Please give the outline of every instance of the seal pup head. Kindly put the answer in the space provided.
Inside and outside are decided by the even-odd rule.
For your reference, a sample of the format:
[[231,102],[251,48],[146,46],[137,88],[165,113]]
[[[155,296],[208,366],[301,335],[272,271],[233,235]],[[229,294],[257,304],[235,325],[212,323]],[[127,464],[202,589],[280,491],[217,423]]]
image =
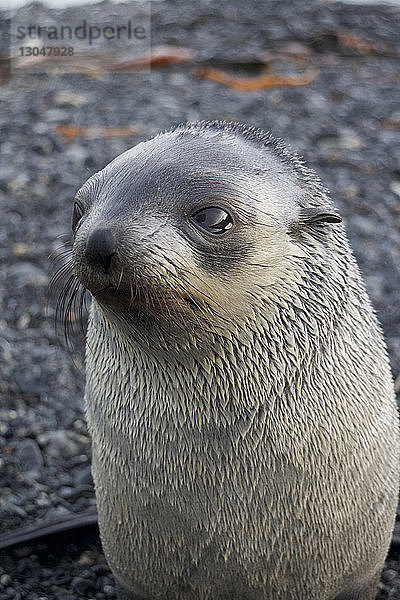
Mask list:
[[128,150],[90,178],[76,194],[73,217],[74,246],[73,251],[74,272],[80,283],[89,290],[107,318],[143,329],[215,329],[243,319],[263,295],[263,302],[283,280],[298,276],[298,262],[310,259],[310,244],[302,246],[300,234],[304,229],[315,236],[316,250],[329,225],[341,221],[317,177],[285,149],[282,142],[263,132],[243,125],[214,121],[182,125]]

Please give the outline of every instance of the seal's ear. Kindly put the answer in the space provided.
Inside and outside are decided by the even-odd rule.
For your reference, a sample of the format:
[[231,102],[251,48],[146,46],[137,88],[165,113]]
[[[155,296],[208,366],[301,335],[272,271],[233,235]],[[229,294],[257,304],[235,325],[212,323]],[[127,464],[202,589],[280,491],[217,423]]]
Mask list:
[[342,221],[342,219],[340,215],[332,213],[320,213],[316,215],[315,215],[307,221],[311,224],[333,223],[338,223]]
[[317,209],[308,209],[306,208],[301,211],[300,221],[302,225],[312,225],[310,226],[318,225],[322,225],[326,223],[338,223],[342,221],[341,215],[331,212],[321,212]]
[[325,229],[326,224],[331,224],[340,223],[342,220],[341,216],[335,212],[325,212],[319,207],[302,207],[300,213],[296,222],[291,229],[289,233],[296,235],[305,228],[310,227],[317,231],[321,232],[328,231],[328,228]]

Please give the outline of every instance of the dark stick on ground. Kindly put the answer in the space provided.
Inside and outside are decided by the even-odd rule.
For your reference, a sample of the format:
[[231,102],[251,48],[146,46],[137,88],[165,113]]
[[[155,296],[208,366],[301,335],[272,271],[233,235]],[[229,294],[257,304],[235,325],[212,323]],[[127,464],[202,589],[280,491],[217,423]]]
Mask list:
[[76,532],[81,528],[92,526],[97,524],[97,510],[93,510],[84,512],[71,518],[61,519],[57,521],[45,523],[41,523],[36,526],[23,528],[0,535],[0,550],[12,547],[20,544],[33,543],[37,543],[47,537],[64,533],[65,532]]

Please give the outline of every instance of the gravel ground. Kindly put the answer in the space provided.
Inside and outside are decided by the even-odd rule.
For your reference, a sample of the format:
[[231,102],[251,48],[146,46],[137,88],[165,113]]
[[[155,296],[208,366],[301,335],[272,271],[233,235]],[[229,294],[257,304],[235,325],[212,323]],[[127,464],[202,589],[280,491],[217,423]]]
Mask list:
[[[0,114],[0,208],[1,212],[0,257],[0,536],[24,527],[81,514],[95,508],[90,471],[90,444],[82,411],[83,385],[83,335],[78,331],[72,335],[73,351],[69,351],[54,335],[55,299],[47,300],[50,253],[68,243],[73,195],[86,178],[121,152],[158,131],[187,120],[206,119],[233,119],[259,126],[286,140],[319,174],[337,202],[387,340],[393,372],[400,389],[400,284],[400,111],[399,104],[400,10],[391,6],[356,6],[305,0],[289,0],[242,3],[235,0],[212,3],[202,0],[195,5],[176,0],[152,3],[152,44],[169,44],[192,49],[193,62],[136,73],[99,73],[95,77],[82,74],[33,75],[26,72],[14,76],[0,88],[2,107]],[[0,552],[0,600],[15,598],[74,600],[80,598],[114,598],[112,578],[104,562],[94,527]],[[259,74],[262,55],[279,52],[285,57],[272,64],[282,72],[304,71],[307,64],[288,55],[301,52],[319,73],[310,85],[243,91],[192,76],[193,63],[216,66],[244,77]],[[142,136],[100,139],[77,137],[68,143],[54,131],[61,124],[103,127],[134,125]],[[400,599],[399,545],[389,555],[378,599]],[[41,5],[26,7],[24,16],[40,19]]]

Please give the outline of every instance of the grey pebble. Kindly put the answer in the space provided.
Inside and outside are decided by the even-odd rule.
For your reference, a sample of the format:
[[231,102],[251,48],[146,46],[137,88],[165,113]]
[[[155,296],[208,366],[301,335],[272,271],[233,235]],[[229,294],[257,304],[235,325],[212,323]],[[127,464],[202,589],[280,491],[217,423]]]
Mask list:
[[42,116],[42,120],[48,123],[54,123],[66,121],[68,122],[70,118],[71,112],[72,111],[68,109],[54,108],[46,111]]
[[16,590],[14,588],[10,587],[5,590],[4,594],[2,594],[3,598],[8,600],[9,599],[14,599],[16,600],[20,598],[20,596]]
[[398,575],[396,571],[392,569],[387,569],[383,574],[382,576],[382,580],[387,583],[394,580],[397,576]]
[[42,453],[36,441],[32,439],[26,439],[19,442],[16,452],[17,457],[21,471],[33,475],[39,473],[43,466],[43,458]]
[[87,597],[87,596],[95,591],[93,587],[93,583],[91,580],[81,577],[75,577],[72,582],[72,590],[75,592],[82,594]]
[[54,458],[72,456],[78,453],[80,448],[78,443],[74,439],[75,435],[73,432],[69,432],[65,430],[59,430],[57,431],[51,431],[44,433],[38,437],[39,444],[45,448],[47,455]]
[[36,502],[36,506],[37,506],[40,508],[46,508],[50,506],[51,504],[51,502],[49,498],[38,498]]
[[74,488],[67,486],[63,486],[58,489],[58,493],[62,499],[71,499],[76,494],[76,490]]
[[93,484],[91,469],[90,465],[89,465],[83,469],[79,470],[77,470],[74,474],[74,482],[75,486],[92,486]]
[[24,518],[28,517],[27,516],[27,512],[21,507],[12,502],[8,501],[7,502],[4,506],[0,507],[0,520],[2,519],[6,519],[7,515],[12,516],[18,516]]
[[14,285],[18,288],[28,285],[41,286],[47,286],[49,281],[47,273],[39,267],[29,262],[20,262],[8,268],[8,274],[13,280]]
[[86,148],[79,144],[71,144],[65,152],[64,155],[68,158],[73,162],[77,164],[80,164],[85,161],[88,157],[90,152],[88,148]]

